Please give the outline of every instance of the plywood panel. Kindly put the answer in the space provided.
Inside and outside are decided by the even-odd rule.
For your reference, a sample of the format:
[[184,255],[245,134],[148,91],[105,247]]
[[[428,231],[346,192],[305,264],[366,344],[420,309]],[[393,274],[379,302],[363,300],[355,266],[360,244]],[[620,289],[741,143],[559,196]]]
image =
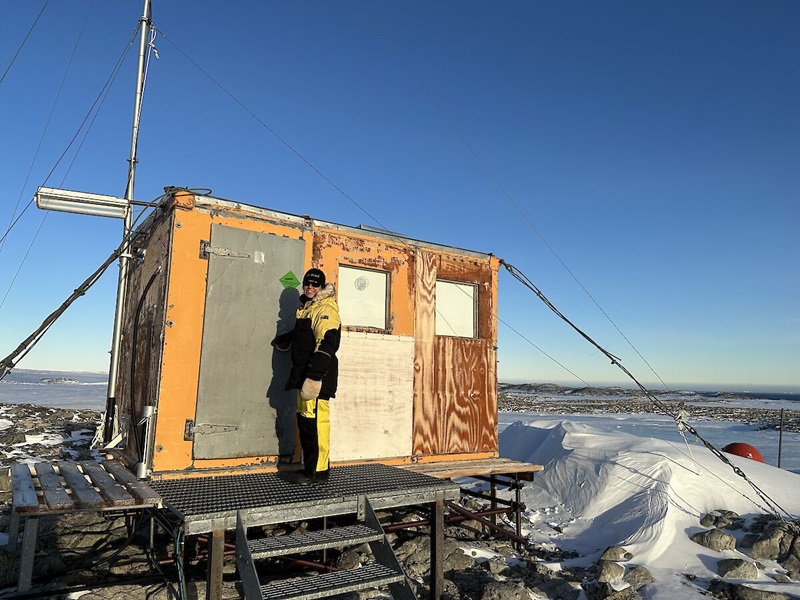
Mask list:
[[436,410],[434,388],[434,361],[435,315],[435,286],[437,273],[438,257],[430,253],[418,252],[415,263],[415,344],[414,367],[415,374],[414,393],[413,454],[418,455],[428,455],[440,452],[438,429],[441,425],[439,421],[440,413]]
[[413,338],[406,336],[394,336],[344,331],[338,355],[339,361],[339,384],[336,396],[331,402],[331,444],[333,461],[384,458],[411,455],[414,352]]
[[436,337],[434,350],[435,372],[434,383],[436,391],[435,410],[438,414],[436,420],[439,425],[437,432],[439,451],[443,453],[457,453],[493,450],[497,449],[497,414],[496,395],[492,387],[494,380],[490,367],[494,362],[493,346],[490,341],[447,337]]
[[[497,453],[496,347],[496,289],[497,259],[483,260],[461,257],[441,252],[436,253],[419,251],[417,258],[416,283],[416,318],[414,454],[418,456],[484,452]],[[478,296],[477,309],[478,339],[435,336],[436,279],[477,285]]]

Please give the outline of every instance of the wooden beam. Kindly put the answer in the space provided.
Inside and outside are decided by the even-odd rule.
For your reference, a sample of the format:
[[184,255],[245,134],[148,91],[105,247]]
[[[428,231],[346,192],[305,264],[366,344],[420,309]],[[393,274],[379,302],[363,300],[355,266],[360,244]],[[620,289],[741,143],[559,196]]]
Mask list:
[[455,477],[470,477],[494,475],[517,476],[530,482],[533,478],[533,473],[545,469],[542,465],[512,461],[508,459],[499,458],[465,461],[446,461],[426,463],[419,463],[408,465],[399,465],[400,468],[442,479],[449,479]]
[[136,504],[136,500],[122,485],[118,484],[110,474],[101,468],[99,464],[94,461],[80,461],[79,464],[85,474],[89,476],[94,486],[100,489],[103,496],[114,506],[130,506]]
[[444,501],[438,500],[430,504],[431,516],[431,526],[430,530],[431,540],[430,573],[430,600],[440,600],[444,585]]
[[97,508],[105,506],[105,502],[98,492],[94,489],[79,470],[76,464],[66,462],[58,463],[59,472],[65,480],[72,491],[76,501],[81,508]]
[[140,503],[147,504],[152,504],[156,506],[161,504],[161,496],[151,488],[145,482],[138,479],[126,468],[120,462],[113,460],[107,460],[100,465],[108,472],[134,496]]
[[30,512],[37,511],[40,505],[35,489],[32,476],[27,464],[16,463],[11,465],[12,481],[12,504],[17,512]]
[[70,498],[52,464],[45,462],[40,462],[35,465],[35,470],[39,480],[39,485],[43,493],[47,506],[49,510],[56,510],[71,509],[75,502]]

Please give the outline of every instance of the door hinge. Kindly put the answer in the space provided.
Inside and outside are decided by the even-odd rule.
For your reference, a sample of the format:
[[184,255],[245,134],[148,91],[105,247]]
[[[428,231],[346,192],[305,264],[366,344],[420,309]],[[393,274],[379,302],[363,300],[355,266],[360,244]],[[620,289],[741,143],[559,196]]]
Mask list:
[[219,424],[203,423],[195,425],[193,420],[187,419],[185,424],[184,437],[185,442],[194,440],[196,435],[220,434],[238,431],[239,427],[237,425],[227,424]]
[[194,437],[194,419],[186,419],[184,431],[184,441],[193,441]]
[[208,259],[211,254],[218,256],[233,258],[253,258],[250,253],[239,251],[217,246],[212,246],[211,242],[206,240],[200,240],[200,258],[204,259]]

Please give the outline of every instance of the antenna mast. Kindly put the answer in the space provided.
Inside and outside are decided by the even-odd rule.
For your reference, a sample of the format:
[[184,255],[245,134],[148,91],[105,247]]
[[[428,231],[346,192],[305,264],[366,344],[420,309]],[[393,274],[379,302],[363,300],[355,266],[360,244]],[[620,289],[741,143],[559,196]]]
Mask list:
[[[142,14],[139,20],[140,36],[134,107],[127,183],[124,198],[129,204],[124,218],[123,243],[130,238],[132,226],[132,208],[137,160],[138,139],[144,90],[146,62],[146,53],[151,30],[151,0],[144,0]],[[117,427],[116,410],[117,375],[121,342],[121,331],[124,314],[124,301],[130,257],[130,249],[123,246],[119,264],[119,273],[112,343],[104,431],[104,443],[110,443]]]

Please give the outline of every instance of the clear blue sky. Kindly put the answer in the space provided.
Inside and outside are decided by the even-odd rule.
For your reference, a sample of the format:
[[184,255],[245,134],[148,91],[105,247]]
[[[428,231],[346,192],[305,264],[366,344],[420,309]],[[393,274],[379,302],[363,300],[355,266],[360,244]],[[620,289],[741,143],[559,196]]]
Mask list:
[[[800,78],[800,4],[795,1],[551,2],[311,2],[154,0],[153,22],[167,37],[154,40],[159,56],[150,66],[139,151],[136,199],[152,200],[168,185],[211,188],[216,196],[350,225],[382,226],[417,238],[496,254],[522,270],[562,312],[616,356],[642,381],[663,387],[626,337],[671,389],[691,385],[737,389],[800,387]],[[74,151],[47,177],[111,73],[139,19],[142,1],[52,0],[0,85],[0,227],[3,232],[41,184],[122,196],[129,150],[136,52],[133,46],[74,162]],[[29,208],[9,234],[0,253],[0,357],[9,353],[118,245],[121,222]],[[620,371],[555,316],[533,295],[504,272],[500,289],[500,380],[555,381],[602,384],[625,380]],[[106,370],[117,276],[114,268],[54,326],[19,368]],[[4,34],[0,39],[0,74],[5,73],[45,1],[4,2]],[[176,46],[364,209],[366,214],[332,187],[192,64]],[[518,333],[570,370],[565,370]]]

